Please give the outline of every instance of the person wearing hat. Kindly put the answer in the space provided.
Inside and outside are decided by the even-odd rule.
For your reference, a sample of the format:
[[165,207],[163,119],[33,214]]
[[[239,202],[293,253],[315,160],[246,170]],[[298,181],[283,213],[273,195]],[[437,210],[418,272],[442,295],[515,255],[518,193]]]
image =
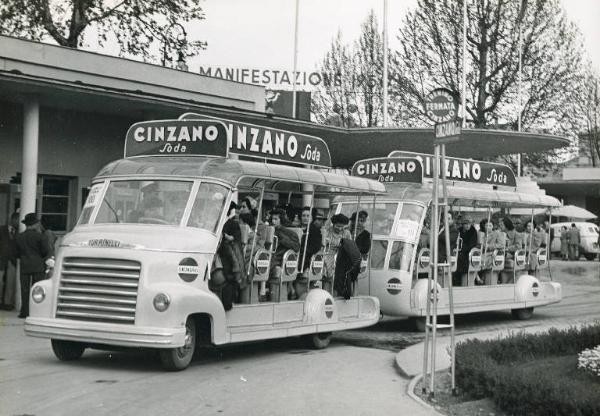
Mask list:
[[458,254],[456,271],[454,275],[453,283],[457,286],[461,284],[463,275],[468,274],[469,264],[469,252],[478,245],[478,235],[472,219],[470,216],[465,214],[458,219],[459,229],[459,236],[462,241],[462,245]]
[[35,213],[28,213],[21,222],[26,225],[26,230],[16,236],[16,257],[20,259],[21,307],[19,318],[26,318],[29,313],[29,295],[32,285],[44,279],[46,268],[46,261],[50,256],[50,251],[47,240],[41,233],[40,222]]

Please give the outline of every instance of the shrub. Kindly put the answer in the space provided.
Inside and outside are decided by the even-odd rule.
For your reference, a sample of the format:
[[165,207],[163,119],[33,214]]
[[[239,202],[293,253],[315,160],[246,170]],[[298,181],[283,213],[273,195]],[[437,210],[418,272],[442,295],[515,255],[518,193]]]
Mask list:
[[581,352],[578,357],[578,368],[583,369],[593,375],[600,377],[600,345],[592,349],[587,349]]
[[552,329],[542,334],[512,334],[506,338],[486,341],[470,340],[458,343],[456,351],[456,383],[463,391],[474,398],[490,397],[503,409],[512,414],[543,415],[600,415],[600,384],[595,376],[593,378],[577,370],[577,354],[584,349],[600,345],[600,324],[580,328],[572,327],[565,330]]

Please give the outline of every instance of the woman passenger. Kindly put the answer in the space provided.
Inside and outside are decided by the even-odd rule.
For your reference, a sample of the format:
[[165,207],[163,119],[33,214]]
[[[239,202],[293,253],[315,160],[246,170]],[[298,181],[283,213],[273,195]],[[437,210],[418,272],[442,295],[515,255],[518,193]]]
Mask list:
[[352,239],[351,233],[346,227],[350,221],[344,214],[336,214],[331,217],[331,225],[326,229],[322,230],[326,244],[326,250],[324,254],[324,264],[325,268],[324,273],[324,280],[327,280],[327,284],[332,284],[335,274],[335,256],[337,253],[341,243],[341,239]]
[[[491,269],[493,264],[494,250],[504,248],[504,241],[500,234],[500,232],[494,229],[494,223],[485,218],[480,223],[479,238],[479,242],[482,252],[482,269],[480,273],[481,279],[482,277],[486,284],[495,284]],[[475,280],[480,284],[484,282]]]
[[502,283],[507,283],[512,277],[508,275],[511,275],[515,265],[514,260],[515,252],[523,248],[522,234],[517,231],[509,217],[503,217],[500,223],[500,230],[506,234],[506,253],[505,268],[511,271],[507,273],[503,271],[502,275]]

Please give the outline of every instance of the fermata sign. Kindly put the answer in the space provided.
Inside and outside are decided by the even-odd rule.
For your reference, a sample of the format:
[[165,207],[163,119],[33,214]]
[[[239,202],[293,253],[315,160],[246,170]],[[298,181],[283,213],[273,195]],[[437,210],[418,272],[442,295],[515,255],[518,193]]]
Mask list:
[[126,136],[124,157],[147,156],[201,155],[227,157],[227,132],[224,124],[216,120],[157,120],[135,123],[129,129]]
[[433,89],[426,97],[424,104],[426,114],[430,119],[436,123],[441,123],[453,120],[458,116],[458,103],[450,90],[443,88]]

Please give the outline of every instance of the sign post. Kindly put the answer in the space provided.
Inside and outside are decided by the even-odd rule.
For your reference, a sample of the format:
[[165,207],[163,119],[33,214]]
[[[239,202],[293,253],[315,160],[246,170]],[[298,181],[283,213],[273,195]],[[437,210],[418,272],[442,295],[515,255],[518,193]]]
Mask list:
[[[425,113],[435,124],[434,156],[433,171],[433,189],[432,196],[433,204],[431,224],[430,245],[432,252],[432,263],[433,270],[428,279],[428,291],[426,313],[426,335],[424,345],[423,378],[424,376],[423,392],[426,392],[426,378],[428,370],[428,354],[431,353],[430,380],[430,398],[435,396],[435,369],[437,329],[446,328],[451,329],[451,368],[452,390],[455,394],[455,340],[452,278],[450,270],[451,251],[448,218],[448,202],[446,184],[445,144],[461,140],[461,120],[457,118],[458,112],[458,104],[455,96],[449,89],[439,88],[430,92],[425,99]],[[450,325],[439,325],[437,321],[438,285],[438,274],[440,269],[447,275],[449,303]],[[442,169],[441,179],[443,198],[443,227],[446,251],[444,263],[439,263],[439,220],[440,206],[439,197],[440,165]],[[431,330],[431,349],[429,352],[429,340]]]

